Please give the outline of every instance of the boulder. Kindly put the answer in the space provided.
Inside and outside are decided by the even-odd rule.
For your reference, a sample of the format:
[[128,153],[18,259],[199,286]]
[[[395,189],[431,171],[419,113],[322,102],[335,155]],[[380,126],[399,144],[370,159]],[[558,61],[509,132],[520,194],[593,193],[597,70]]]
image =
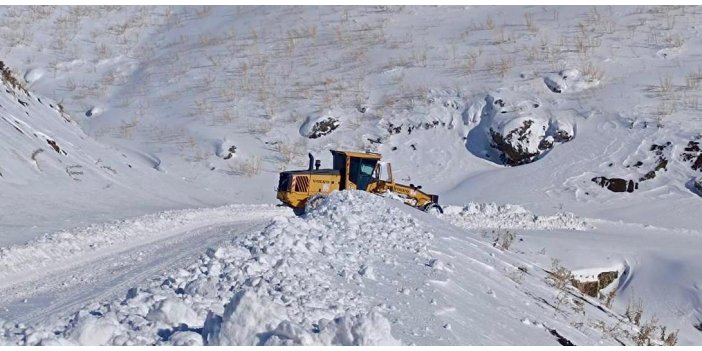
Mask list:
[[508,124],[496,126],[496,129],[490,128],[490,133],[492,146],[503,153],[503,159],[506,164],[513,166],[529,163],[533,161],[540,153],[539,146],[545,135],[545,131],[542,125],[533,119],[526,118],[516,121],[512,121]]
[[[574,138],[574,128],[572,123],[558,118],[547,117],[540,102],[532,100],[522,100],[518,97],[495,96],[491,94],[486,97],[480,124],[484,125],[488,145],[499,153],[497,155],[504,164],[511,166],[523,165],[537,160],[557,144],[567,142]],[[509,102],[513,99],[517,102]]]
[[301,135],[311,139],[315,139],[320,137],[331,133],[335,130],[340,126],[339,120],[333,117],[326,116],[328,117],[314,118],[308,118],[306,122],[301,126],[300,131]]
[[572,279],[571,284],[583,293],[589,296],[594,297],[598,297],[600,291],[608,286],[613,282],[619,277],[619,271],[607,271],[605,272],[600,272],[597,276],[597,280],[584,280]]
[[692,162],[691,169],[698,171],[702,171],[702,150],[700,149],[699,142],[695,141],[689,141],[687,146],[684,148],[684,152],[680,155],[682,160],[688,162]]
[[572,127],[566,123],[555,121],[546,121],[543,119],[535,117],[519,117],[517,118],[496,118],[497,123],[493,123],[489,131],[491,146],[501,152],[503,161],[508,165],[515,166],[530,163],[538,159],[540,155],[554,147],[555,144],[569,141],[573,139]]
[[631,180],[627,180],[619,178],[593,177],[592,181],[604,188],[606,188],[613,192],[627,192],[631,193],[638,188],[638,183]]

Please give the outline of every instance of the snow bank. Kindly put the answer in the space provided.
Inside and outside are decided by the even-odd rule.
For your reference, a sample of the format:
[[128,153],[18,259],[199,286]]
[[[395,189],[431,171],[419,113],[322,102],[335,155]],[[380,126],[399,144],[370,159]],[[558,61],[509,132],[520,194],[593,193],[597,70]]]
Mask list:
[[[194,264],[126,292],[126,298],[84,308],[72,317],[32,327],[42,331],[31,343],[14,337],[25,332],[27,328],[3,329],[10,343],[41,344],[63,342],[84,345],[120,345],[143,344],[196,345],[198,341],[192,333],[199,333],[204,344],[221,345],[329,345],[382,345],[399,344],[390,332],[390,324],[360,292],[348,289],[373,278],[373,266],[395,264],[391,258],[399,252],[407,252],[428,259],[426,247],[433,235],[419,229],[414,218],[391,206],[381,197],[362,192],[336,192],[323,202],[321,207],[303,218],[278,216],[261,232],[252,232],[234,239],[231,245],[210,249]],[[193,223],[200,215],[178,211],[159,214],[152,218],[109,226],[98,233],[131,233],[130,227],[156,228]],[[70,235],[59,236],[57,240],[86,249],[90,249],[90,241],[97,245],[104,244],[86,233],[84,241]],[[208,214],[211,219],[214,215],[231,216],[238,206],[226,206]],[[17,250],[5,254],[5,258],[17,257]],[[27,253],[37,245],[24,248]],[[368,206],[379,210],[369,213]]]
[[211,313],[205,323],[204,333],[207,339],[207,343],[211,345],[261,345],[271,336],[270,333],[261,333],[273,329],[279,323],[287,319],[284,307],[275,303],[251,290],[241,290],[235,294],[227,305],[221,317]]
[[146,314],[146,319],[153,321],[162,323],[166,326],[173,327],[181,324],[192,325],[198,325],[200,321],[197,314],[189,305],[178,299],[172,298],[167,298],[155,304],[157,305]]
[[467,229],[474,229],[491,228],[549,230],[561,229],[580,230],[586,230],[594,228],[586,220],[577,217],[571,213],[560,213],[550,216],[539,216],[532,213],[521,206],[508,204],[504,205],[499,205],[495,203],[477,203],[471,202],[462,207],[458,206],[445,206],[444,213],[441,217],[456,226]]
[[113,338],[118,330],[117,323],[119,322],[114,319],[114,314],[107,316],[99,317],[88,314],[84,314],[73,326],[72,331],[68,334],[69,338],[76,342],[79,345],[105,345]]
[[226,307],[222,317],[210,313],[205,323],[204,334],[208,345],[362,345],[399,345],[398,341],[391,336],[390,323],[376,311],[372,311],[366,314],[341,316],[332,320],[320,319],[312,329],[295,323],[287,319],[285,308],[272,302],[265,296],[251,290],[242,290],[237,292]]
[[[492,241],[392,200],[363,192],[345,191],[332,193],[314,210],[302,217],[278,216],[264,228],[235,236],[230,244],[210,249],[193,264],[150,280],[125,292],[125,297],[86,306],[72,316],[29,326],[4,323],[0,329],[0,343],[36,345],[392,345],[401,343],[454,344],[553,344],[565,341],[575,344],[616,343],[588,322],[572,328],[584,318],[618,324],[623,320],[595,300],[577,306],[578,290],[565,286],[569,298],[556,303],[559,290],[547,284],[548,273],[531,255],[540,255],[520,241],[514,243],[512,249],[495,248]],[[581,220],[567,216],[537,217],[520,207],[472,203],[464,207],[448,207],[443,219],[462,220],[464,228],[515,225],[540,228],[585,227]],[[579,307],[585,312],[569,312]]]
[[280,208],[270,205],[229,205],[216,208],[188,210],[172,210],[130,219],[66,230],[55,233],[46,234],[38,239],[22,245],[0,248],[0,276],[3,280],[0,287],[20,281],[31,272],[47,273],[54,267],[66,268],[66,264],[116,250],[126,250],[131,246],[142,244],[186,231],[190,228],[199,228],[203,226],[235,221],[258,220],[288,213],[286,209]]

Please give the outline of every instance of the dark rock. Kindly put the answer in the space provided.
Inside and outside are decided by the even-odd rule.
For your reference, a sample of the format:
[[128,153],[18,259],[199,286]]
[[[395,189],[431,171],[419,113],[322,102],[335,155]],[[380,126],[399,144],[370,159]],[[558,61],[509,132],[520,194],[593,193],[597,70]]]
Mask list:
[[57,143],[54,140],[48,139],[47,138],[47,142],[57,153],[61,153],[61,150]]
[[[639,179],[640,183],[641,182],[652,179],[656,177],[658,171],[667,171],[667,167],[669,162],[667,158],[664,155],[664,150],[670,147],[672,144],[671,142],[667,142],[661,145],[656,144],[652,144],[649,151],[653,151],[658,157],[658,162],[654,168]],[[639,161],[632,166],[638,168],[642,166],[643,162]]]
[[617,279],[619,275],[619,271],[608,271],[599,273],[596,281],[580,281],[576,279],[572,279],[571,282],[573,285],[575,287],[583,293],[589,296],[594,297],[598,297],[599,291],[609,285]]
[[424,129],[429,129],[439,125],[440,122],[436,120],[429,123],[428,122],[424,123]]
[[519,142],[516,147],[512,145],[512,140],[523,141],[527,139],[531,133],[530,129],[533,123],[533,120],[526,120],[521,127],[514,129],[503,135],[490,128],[490,133],[492,141],[492,146],[502,152],[504,161],[508,165],[513,166],[525,164],[532,162],[539,154],[538,152],[530,152],[524,149]]
[[[436,127],[440,125],[443,127],[447,126],[445,122],[441,122],[437,120],[434,120],[429,122],[419,122],[415,124],[411,124],[406,127],[406,129],[409,136],[413,132],[411,131],[417,130],[422,128],[428,130]],[[388,133],[392,135],[393,134],[397,134],[401,133],[404,124],[397,126],[389,122],[387,129]],[[448,129],[451,129],[450,125]]]
[[546,138],[542,139],[538,146],[539,149],[542,150],[547,150],[552,148],[553,146],[553,139],[549,138]]
[[692,167],[693,170],[702,171],[702,153],[701,155],[697,157],[697,158],[691,167]]
[[[573,125],[568,121],[552,118],[548,120],[538,115],[528,117],[520,113],[503,99],[488,95],[486,99],[486,104],[482,112],[481,119],[488,126],[485,131],[489,144],[498,153],[487,152],[485,158],[502,163],[509,166],[516,166],[530,163],[537,160],[558,144],[573,140],[575,135]],[[536,108],[540,107],[540,102],[530,102],[530,106]],[[472,150],[474,154],[483,156],[482,150]],[[519,106],[523,106],[521,101]],[[495,159],[499,156],[499,161]]]
[[312,129],[312,133],[308,137],[311,139],[315,139],[325,135],[329,134],[339,127],[340,123],[338,120],[332,117],[325,118],[327,119],[316,122]]
[[555,93],[562,93],[563,89],[558,82],[557,82],[549,77],[545,77],[547,78],[544,78],[544,82],[548,88],[550,90]]
[[654,171],[657,171],[662,169],[667,171],[668,160],[664,158],[660,158],[659,161],[658,165],[655,167]]
[[552,336],[554,336],[561,346],[576,346],[570,340],[562,336],[556,329],[552,329],[548,328],[549,331]]
[[699,146],[699,142],[694,141],[690,141],[687,146],[684,150],[686,152],[698,152],[702,151]]
[[613,192],[627,192],[631,193],[636,189],[638,189],[638,183],[632,181],[619,178],[593,177],[592,181],[604,188],[606,188]]
[[568,133],[567,131],[563,130],[557,130],[553,135],[554,141],[560,143],[564,143],[572,140],[573,136]]
[[692,161],[691,169],[698,171],[702,171],[702,150],[700,149],[699,142],[695,141],[689,141],[688,145],[685,147],[684,151],[681,155],[681,159],[686,162]]
[[402,128],[403,125],[396,126],[391,123],[389,123],[388,129],[387,129],[390,134],[398,134],[401,132]]
[[651,171],[647,173],[642,177],[638,180],[641,182],[652,179],[654,179],[656,175],[656,173],[655,171]]
[[229,147],[227,155],[226,154],[223,158],[224,160],[228,160],[232,158],[236,152],[237,147],[233,145]]

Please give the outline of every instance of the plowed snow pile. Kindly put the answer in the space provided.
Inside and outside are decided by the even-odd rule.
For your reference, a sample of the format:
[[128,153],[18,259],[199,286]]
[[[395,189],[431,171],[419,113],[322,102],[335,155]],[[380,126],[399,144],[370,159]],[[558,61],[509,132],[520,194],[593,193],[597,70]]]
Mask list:
[[326,205],[306,218],[277,217],[263,232],[249,234],[236,240],[232,245],[211,250],[194,265],[152,282],[149,286],[130,290],[124,299],[99,306],[91,306],[51,326],[24,328],[5,325],[5,342],[35,344],[203,344],[235,344],[240,345],[263,344],[398,344],[390,334],[390,324],[358,290],[343,287],[353,287],[373,278],[373,264],[392,264],[399,254],[408,253],[427,257],[426,246],[431,235],[418,229],[415,220],[393,207],[387,207],[368,216],[362,203],[369,202],[382,206],[380,198],[361,193],[350,193],[330,199]]
[[32,326],[0,322],[0,342],[8,344],[157,345],[301,345],[324,344],[355,345],[420,344],[557,344],[561,337],[577,344],[614,343],[585,323],[574,329],[571,322],[585,318],[568,307],[576,301],[584,301],[583,314],[608,323],[617,317],[595,300],[587,300],[573,290],[562,290],[561,308],[553,309],[560,291],[545,283],[546,275],[543,270],[524,262],[515,254],[498,248],[440,220],[391,200],[361,192],[338,192],[331,195],[318,209],[304,217],[277,217],[264,230],[237,237],[228,245],[209,250],[196,263],[124,292],[124,298],[86,306],[74,315]]
[[469,229],[502,228],[525,229],[541,229],[545,230],[554,229],[563,229],[582,230],[594,228],[584,220],[577,217],[571,213],[560,213],[550,216],[539,216],[532,213],[518,205],[500,205],[493,203],[477,203],[471,202],[462,207],[458,206],[447,206],[444,210],[444,214],[442,218],[459,227]]

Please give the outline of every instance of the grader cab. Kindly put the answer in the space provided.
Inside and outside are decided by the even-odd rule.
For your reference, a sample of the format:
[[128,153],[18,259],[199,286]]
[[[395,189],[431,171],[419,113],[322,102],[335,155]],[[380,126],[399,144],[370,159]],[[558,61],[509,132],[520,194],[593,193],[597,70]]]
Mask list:
[[316,207],[321,199],[327,194],[337,190],[359,190],[379,194],[391,192],[403,199],[404,203],[427,212],[444,212],[438,204],[438,196],[425,193],[420,190],[421,186],[397,184],[394,180],[390,163],[380,162],[381,154],[331,150],[333,158],[333,165],[331,169],[320,169],[321,163],[319,159],[315,161],[311,154],[308,170],[287,171],[281,172],[277,189],[277,199],[298,212],[303,212],[307,209]]

